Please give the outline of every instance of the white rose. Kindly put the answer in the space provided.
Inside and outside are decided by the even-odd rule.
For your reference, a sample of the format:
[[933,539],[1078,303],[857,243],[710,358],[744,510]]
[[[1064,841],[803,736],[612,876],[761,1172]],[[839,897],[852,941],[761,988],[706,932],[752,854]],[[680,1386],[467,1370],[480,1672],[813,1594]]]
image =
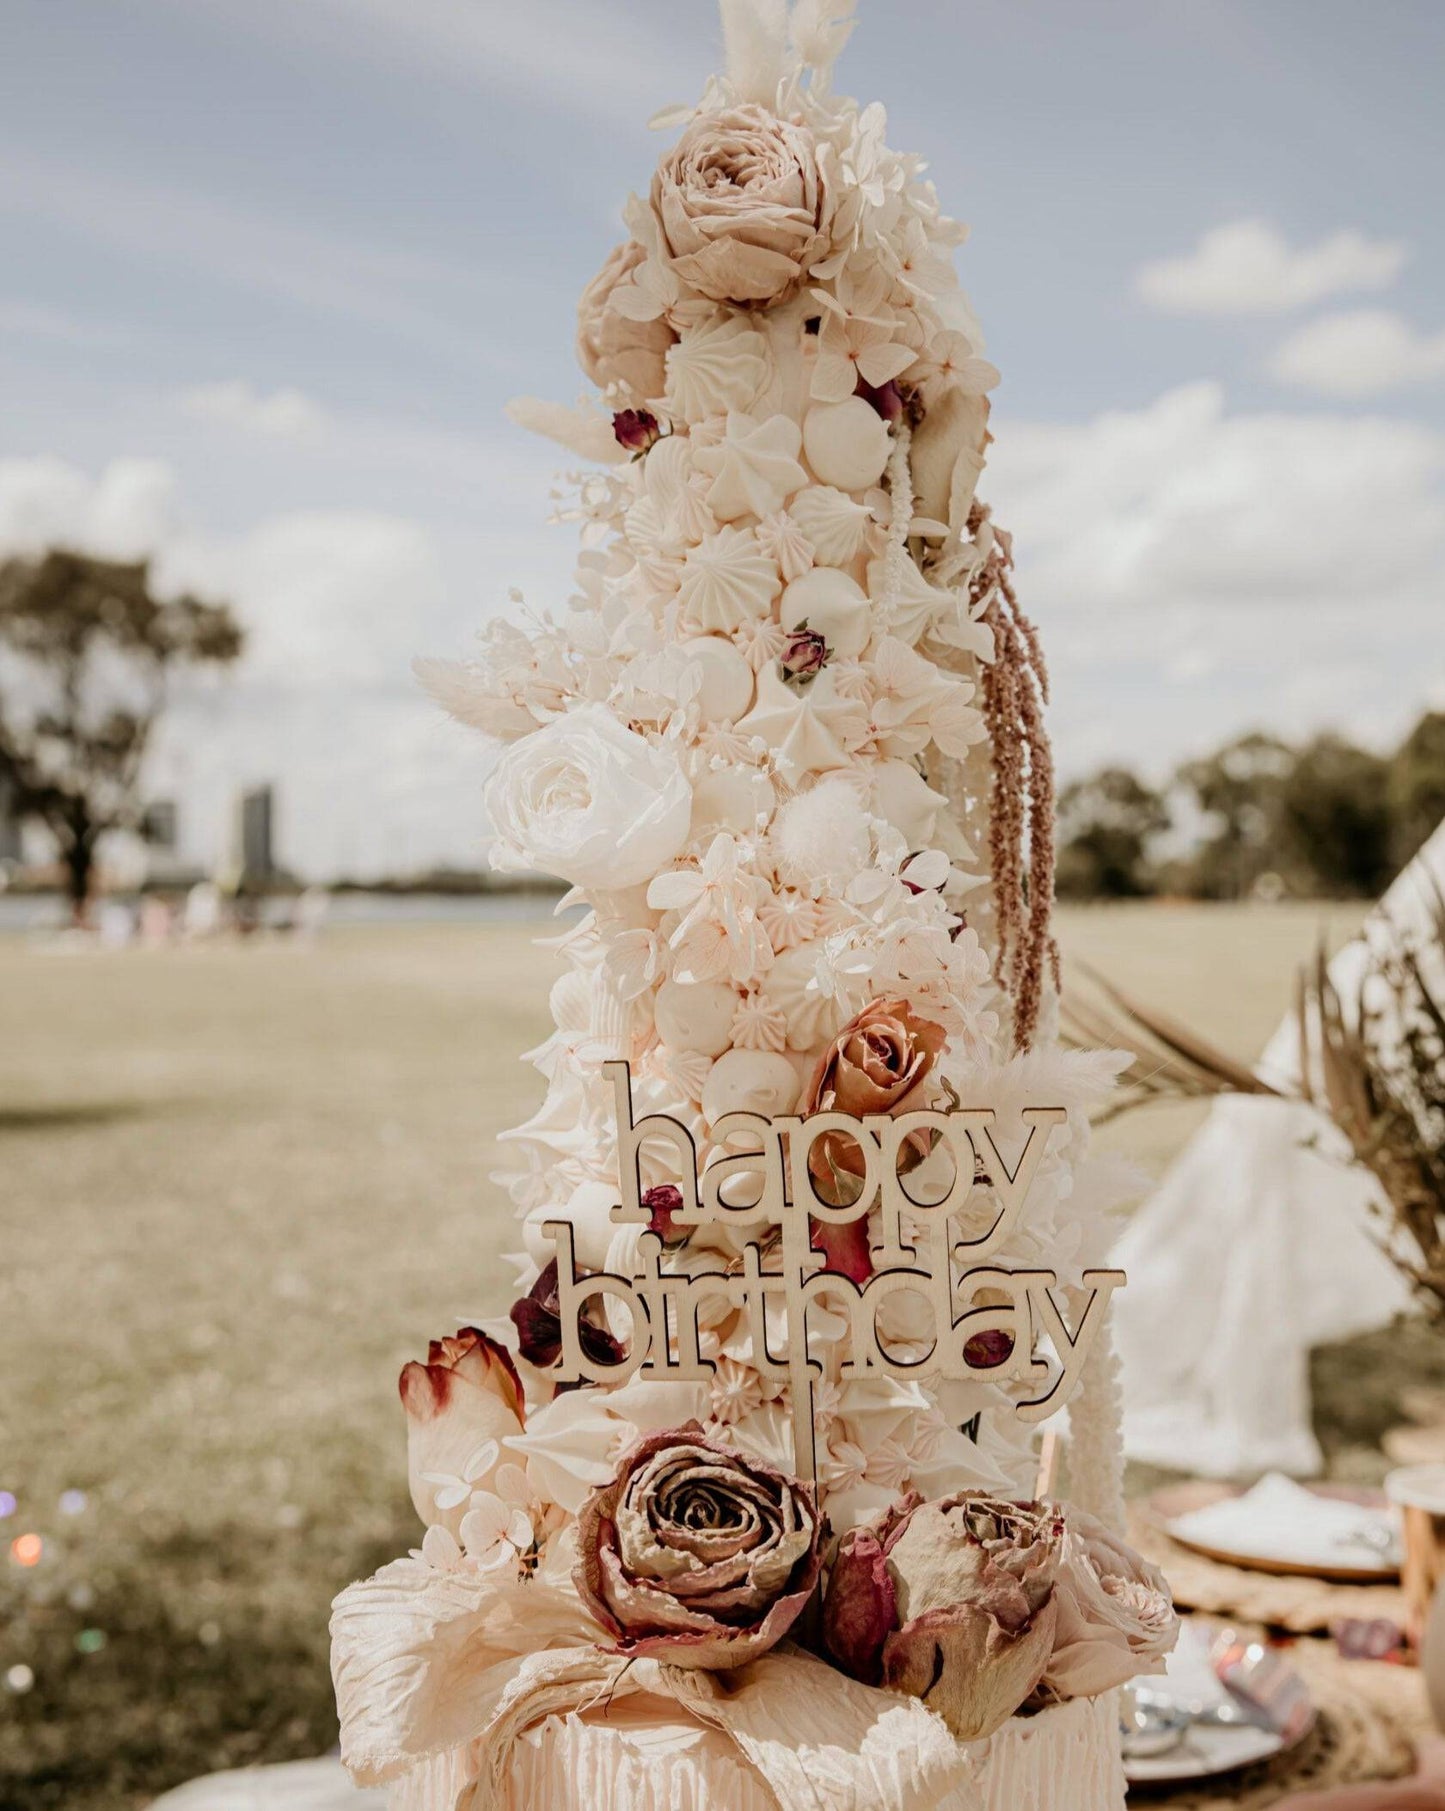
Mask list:
[[623,726],[607,707],[591,702],[566,713],[515,744],[502,756],[486,787],[485,800],[497,837],[490,855],[495,869],[544,871],[587,889],[622,889],[646,882],[679,854],[689,833],[692,790],[676,759]]

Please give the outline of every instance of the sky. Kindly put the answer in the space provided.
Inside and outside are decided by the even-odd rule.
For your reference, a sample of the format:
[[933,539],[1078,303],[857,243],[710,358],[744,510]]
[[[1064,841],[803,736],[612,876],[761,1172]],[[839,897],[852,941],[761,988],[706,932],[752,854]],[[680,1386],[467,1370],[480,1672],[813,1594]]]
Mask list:
[[[576,297],[621,234],[622,202],[646,184],[664,141],[645,122],[662,105],[695,97],[722,54],[711,0],[5,0],[0,12],[0,554],[60,539],[116,554],[154,553],[161,581],[232,600],[250,632],[246,661],[227,678],[182,689],[147,775],[152,794],[180,798],[183,848],[213,860],[239,784],[278,782],[282,858],[311,878],[479,859],[486,744],[442,719],[410,674],[413,655],[460,654],[492,613],[564,602],[575,550],[570,529],[547,524],[560,453],[506,422],[503,404],[518,393],[575,401],[582,382],[571,352]],[[1055,752],[1066,777],[1121,759],[1152,776],[1251,727],[1299,737],[1330,727],[1385,748],[1427,707],[1445,705],[1445,166],[1445,7],[1420,0],[864,0],[838,86],[888,106],[891,143],[926,156],[947,209],[973,227],[959,264],[1001,372],[984,494],[1016,536],[1021,592],[1052,654]]]

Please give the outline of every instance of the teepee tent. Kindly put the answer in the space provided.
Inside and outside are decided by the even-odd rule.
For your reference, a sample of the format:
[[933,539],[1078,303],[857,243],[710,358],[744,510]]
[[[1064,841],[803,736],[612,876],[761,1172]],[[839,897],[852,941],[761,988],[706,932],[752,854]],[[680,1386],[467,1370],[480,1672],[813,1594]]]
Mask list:
[[[1221,1098],[1147,1204],[1131,1221],[1113,1255],[1131,1279],[1115,1310],[1124,1385],[1126,1450],[1136,1459],[1219,1477],[1277,1469],[1306,1477],[1320,1470],[1321,1453],[1311,1428],[1307,1358],[1312,1347],[1382,1326],[1409,1304],[1406,1285],[1382,1251],[1371,1223],[1375,1183],[1344,1161],[1329,1123],[1307,1106],[1259,1096]],[[1438,888],[1445,891],[1445,830],[1442,825],[1375,909],[1406,935],[1425,931]],[[1261,1055],[1259,1073],[1277,1086],[1299,1080],[1299,1029],[1291,1016],[1280,1025]],[[1331,976],[1345,994],[1362,969],[1366,945],[1358,940],[1342,949],[1330,965]]]

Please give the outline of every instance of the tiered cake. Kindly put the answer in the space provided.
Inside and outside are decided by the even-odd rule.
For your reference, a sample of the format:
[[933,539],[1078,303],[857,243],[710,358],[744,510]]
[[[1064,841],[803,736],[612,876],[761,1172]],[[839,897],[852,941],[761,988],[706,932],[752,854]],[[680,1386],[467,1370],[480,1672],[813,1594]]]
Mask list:
[[[1105,1323],[1117,1273],[1099,1269],[1118,1178],[1088,1151],[1088,1113],[1113,1080],[1113,1057],[1061,1051],[1052,1038],[1052,797],[1039,644],[1011,589],[1009,541],[977,500],[993,372],[950,258],[965,234],[943,214],[917,160],[888,149],[883,113],[831,93],[845,0],[738,0],[723,7],[729,59],[624,217],[630,233],[583,295],[578,352],[601,398],[575,411],[525,403],[513,412],[600,466],[576,486],[584,548],[570,605],[527,626],[492,622],[476,663],[425,675],[453,712],[506,744],[488,788],[496,866],[562,875],[582,912],[560,938],[553,1034],[531,1058],[547,1081],[542,1108],[511,1136],[505,1184],[521,1222],[519,1295],[507,1319],[439,1341],[401,1376],[422,1547],[337,1599],[335,1667],[347,1764],[417,1811],[503,1806],[930,1811],[933,1807],[1103,1811],[1122,1802],[1113,1688],[1161,1661],[1175,1626],[1161,1579],[1121,1544],[1116,1399]],[[1040,1500],[1038,1426],[1073,1397],[1068,1502]]]

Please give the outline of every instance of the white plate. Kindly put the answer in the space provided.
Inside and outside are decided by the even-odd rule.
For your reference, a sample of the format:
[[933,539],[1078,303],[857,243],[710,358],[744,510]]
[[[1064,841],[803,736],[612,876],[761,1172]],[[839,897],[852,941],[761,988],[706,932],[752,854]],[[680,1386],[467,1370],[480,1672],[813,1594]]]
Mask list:
[[[1124,1766],[1129,1784],[1168,1784],[1208,1778],[1271,1759],[1296,1747],[1314,1727],[1315,1715],[1312,1707],[1308,1721],[1286,1739],[1279,1732],[1247,1725],[1191,1724],[1180,1743],[1156,1755],[1126,1756]],[[1178,1645],[1168,1661],[1165,1677],[1139,1681],[1182,1701],[1224,1705],[1236,1702],[1215,1676],[1208,1654],[1216,1625],[1188,1620],[1182,1623]]]

